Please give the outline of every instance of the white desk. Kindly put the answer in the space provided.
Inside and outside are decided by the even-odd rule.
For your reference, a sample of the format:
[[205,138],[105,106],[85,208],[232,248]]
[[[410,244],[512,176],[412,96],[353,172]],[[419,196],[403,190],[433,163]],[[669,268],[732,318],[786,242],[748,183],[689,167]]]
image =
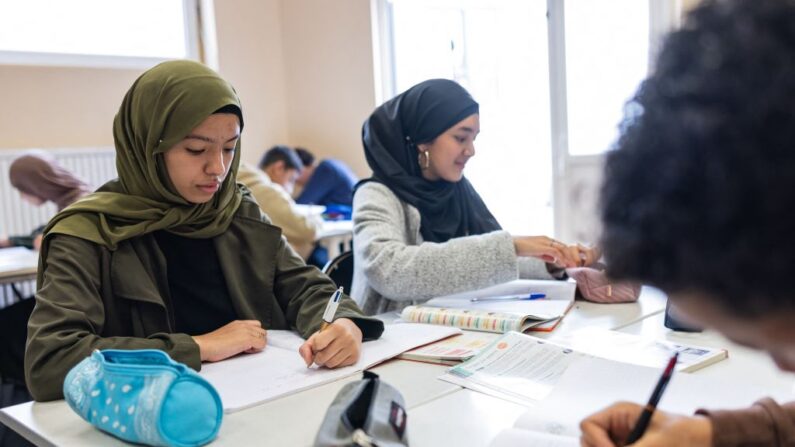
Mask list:
[[[486,446],[500,431],[510,427],[529,407],[466,389],[462,389],[417,408],[409,413],[412,446],[452,445],[461,446]],[[663,326],[664,313],[656,312],[620,329],[620,331],[708,347],[721,347],[729,350],[729,358],[692,373],[716,380],[710,382],[718,389],[704,390],[710,397],[736,388],[738,396],[749,397],[749,403],[765,394],[748,396],[747,389],[761,389],[782,399],[795,400],[795,374],[780,371],[764,353],[739,346],[712,332],[698,333],[682,333],[669,330]],[[694,397],[694,405],[698,405],[698,397]],[[439,418],[438,414],[444,414],[443,420]],[[608,401],[605,406],[614,402]]]
[[[393,360],[372,369],[385,380],[401,390],[407,402],[409,439],[412,446],[440,445],[485,446],[500,431],[511,426],[525,410],[524,406],[468,390],[436,379],[446,368],[442,366],[400,360]],[[311,445],[328,406],[342,386],[357,377],[350,377],[226,416],[219,437],[212,445],[243,445],[260,444],[292,446]],[[671,333],[662,326],[663,295],[646,288],[639,303],[619,305],[606,305],[578,302],[551,337],[558,331],[568,331],[591,325],[659,336],[697,344],[717,346],[726,341],[713,334],[684,335]],[[55,445],[108,446],[125,444],[95,429],[72,412],[63,401],[48,403],[25,403],[0,410],[0,420],[38,445]],[[791,375],[781,373],[759,353],[731,345],[730,358],[695,373],[711,375],[725,383],[752,383],[778,390],[792,390],[793,379]]]
[[[351,249],[352,233],[353,225],[351,220],[347,220],[331,221],[323,220],[321,227],[316,237],[317,242],[328,251],[328,259],[331,260],[343,252]],[[314,216],[319,219],[321,215],[326,210],[326,206],[317,205],[295,204],[294,209],[299,213],[306,216]]]
[[37,273],[39,253],[35,251],[22,247],[0,248],[0,284],[24,281],[35,279]]
[[331,260],[343,252],[351,249],[353,225],[352,220],[341,220],[339,221],[324,221],[318,236],[317,242],[322,246],[328,250],[328,259]]
[[[232,446],[263,444],[278,446],[307,446],[312,444],[327,408],[343,385],[360,377],[350,377],[225,416],[219,436],[211,445]],[[5,408],[0,411],[0,421],[21,434],[36,445],[50,445],[115,446],[128,445],[95,429],[74,413],[64,401],[43,403],[27,403]],[[393,360],[372,369],[386,381],[402,390],[409,412],[436,399],[459,390],[458,386],[434,379],[445,370],[444,366]]]

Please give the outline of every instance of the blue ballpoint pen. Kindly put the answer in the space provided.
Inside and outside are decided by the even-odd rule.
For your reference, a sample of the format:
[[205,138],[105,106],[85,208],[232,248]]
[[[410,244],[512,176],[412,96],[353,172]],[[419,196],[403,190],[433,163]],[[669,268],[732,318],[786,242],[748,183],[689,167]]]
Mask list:
[[489,297],[473,298],[469,301],[473,302],[494,301],[511,301],[528,300],[532,300],[541,299],[546,297],[546,295],[542,293],[532,293],[528,295],[512,295],[493,297]]

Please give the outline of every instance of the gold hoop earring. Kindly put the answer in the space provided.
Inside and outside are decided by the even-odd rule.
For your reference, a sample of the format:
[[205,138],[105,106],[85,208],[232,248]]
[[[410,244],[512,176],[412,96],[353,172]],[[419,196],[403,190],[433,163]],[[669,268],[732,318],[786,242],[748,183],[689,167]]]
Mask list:
[[426,150],[421,152],[418,155],[418,163],[422,170],[425,170],[429,168],[430,164],[430,157],[429,152],[430,151]]

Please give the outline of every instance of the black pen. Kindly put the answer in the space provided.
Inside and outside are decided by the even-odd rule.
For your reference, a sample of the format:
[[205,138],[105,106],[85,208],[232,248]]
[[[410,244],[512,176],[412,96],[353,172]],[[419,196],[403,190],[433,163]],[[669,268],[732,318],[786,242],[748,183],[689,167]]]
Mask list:
[[626,444],[632,444],[639,440],[643,435],[647,428],[658,403],[673,373],[678,357],[678,352],[671,357],[648,402],[636,423],[634,428],[627,439]]

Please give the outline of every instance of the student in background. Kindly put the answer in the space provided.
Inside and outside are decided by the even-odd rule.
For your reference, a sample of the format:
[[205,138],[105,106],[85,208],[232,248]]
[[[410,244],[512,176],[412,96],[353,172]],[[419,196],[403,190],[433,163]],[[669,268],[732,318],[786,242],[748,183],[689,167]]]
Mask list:
[[297,180],[302,173],[303,167],[301,160],[295,152],[289,147],[282,145],[276,145],[265,152],[258,166],[260,170],[266,173],[272,182],[281,186],[288,194],[292,194]]
[[[35,206],[40,206],[48,202],[53,202],[59,211],[90,192],[88,185],[64,168],[49,154],[43,151],[32,151],[14,159],[9,168],[9,181],[20,193],[23,200]],[[23,367],[27,328],[27,322],[36,302],[32,299],[23,299],[0,310],[0,376],[5,381],[14,383],[24,390],[24,372]],[[43,225],[33,231],[30,235],[0,238],[0,247],[21,246],[37,250],[41,247]]]
[[367,161],[374,176],[360,183],[354,197],[353,208],[355,262],[352,295],[369,315],[397,309],[440,295],[482,288],[521,277],[547,279],[563,273],[562,267],[592,264],[596,256],[594,250],[580,246],[570,246],[545,236],[513,236],[501,228],[475,190],[463,175],[464,166],[475,153],[474,141],[480,129],[478,105],[462,87],[453,81],[438,79],[420,83],[376,109],[363,125],[363,143]]
[[[41,151],[32,151],[15,159],[9,169],[9,176],[10,182],[20,193],[23,200],[35,206],[40,206],[48,202],[53,202],[59,211],[90,192],[88,185],[60,165],[51,155]],[[14,236],[8,238],[0,237],[0,248],[16,246],[21,246],[38,250],[41,242],[41,233],[44,227],[34,229],[30,235]]]
[[348,166],[341,161],[334,159],[325,159],[315,166],[315,156],[305,148],[295,148],[297,153],[301,160],[304,168],[296,183],[302,189],[295,202],[302,204],[314,204],[327,206],[332,205],[340,205],[351,206],[354,186],[358,182],[358,178]]
[[[717,330],[739,344],[767,351],[781,369],[795,372],[795,286],[787,280],[795,271],[795,114],[795,2],[788,0],[728,0],[707,2],[690,13],[681,29],[667,37],[653,74],[626,107],[627,114],[617,149],[608,155],[602,194],[603,244],[609,272],[616,278],[636,280],[662,288],[691,322]],[[632,446],[795,446],[795,402],[781,405],[766,397],[745,410],[700,410],[693,417],[656,411],[644,436]],[[618,403],[582,421],[582,446],[594,447],[621,446],[644,408],[634,403]]]
[[266,153],[263,159],[263,171],[245,163],[241,163],[237,176],[237,181],[245,185],[250,191],[264,213],[270,218],[273,225],[280,227],[289,244],[306,261],[315,249],[317,236],[322,226],[322,219],[320,215],[311,215],[298,210],[293,199],[284,186],[271,178],[268,172],[273,173],[275,179],[280,180],[289,186],[297,170],[286,168],[300,162],[292,150],[283,146],[277,146]]
[[35,400],[61,399],[63,379],[68,370],[96,349],[158,349],[197,370],[203,361],[219,361],[242,353],[260,351],[266,346],[267,329],[295,329],[308,340],[299,351],[305,361],[336,368],[357,361],[363,339],[377,338],[383,329],[383,323],[363,317],[353,301],[344,297],[335,320],[325,331],[317,333],[327,301],[336,288],[333,282],[312,267],[307,267],[281,236],[281,230],[270,224],[246,189],[235,182],[240,155],[240,132],[243,126],[241,106],[233,87],[204,65],[191,61],[168,61],[143,73],[128,91],[115,118],[113,128],[119,177],[54,217],[45,230],[37,282],[36,306],[30,319],[25,364],[26,381]]

